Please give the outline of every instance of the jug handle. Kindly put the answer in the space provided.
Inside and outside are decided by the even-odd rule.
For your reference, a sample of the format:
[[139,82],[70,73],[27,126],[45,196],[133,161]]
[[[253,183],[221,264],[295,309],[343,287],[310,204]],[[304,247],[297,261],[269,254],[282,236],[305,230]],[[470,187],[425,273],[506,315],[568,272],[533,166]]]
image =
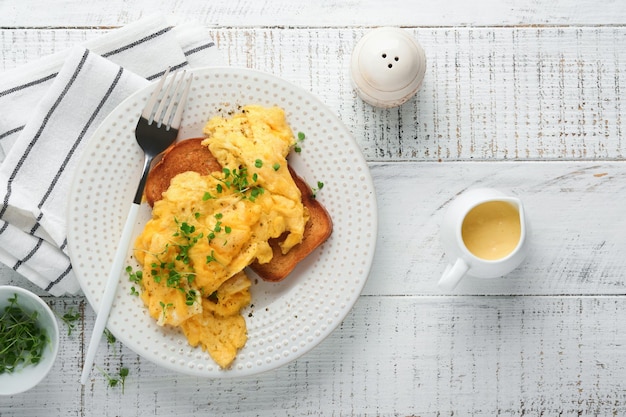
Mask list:
[[438,283],[439,288],[444,291],[451,291],[457,286],[461,279],[469,269],[469,265],[462,259],[458,258],[453,265],[448,264],[443,274]]

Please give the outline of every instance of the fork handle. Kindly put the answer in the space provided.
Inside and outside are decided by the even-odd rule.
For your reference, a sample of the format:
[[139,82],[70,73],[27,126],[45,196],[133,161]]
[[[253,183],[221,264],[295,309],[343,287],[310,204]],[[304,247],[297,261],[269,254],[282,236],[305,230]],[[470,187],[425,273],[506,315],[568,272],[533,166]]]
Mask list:
[[144,158],[144,163],[140,180],[137,189],[136,193],[133,200],[133,203],[139,205],[141,204],[146,182],[147,182],[148,175],[150,171],[150,167],[154,157],[146,154]]
[[101,300],[85,360],[80,381],[82,385],[86,384],[88,378],[94,361],[95,356],[111,310],[117,287],[122,272],[132,235],[136,222],[140,205],[134,202],[130,208],[115,255],[106,283],[105,290]]

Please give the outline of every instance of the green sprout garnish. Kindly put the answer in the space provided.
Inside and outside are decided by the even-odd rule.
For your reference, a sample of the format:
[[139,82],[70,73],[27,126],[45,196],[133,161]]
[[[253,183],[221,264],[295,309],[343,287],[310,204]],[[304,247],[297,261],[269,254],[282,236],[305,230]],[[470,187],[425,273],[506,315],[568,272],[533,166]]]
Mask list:
[[59,318],[66,324],[68,328],[68,332],[67,334],[69,337],[74,329],[75,329],[76,323],[80,318],[81,317],[79,312],[74,313],[74,307],[71,307],[64,315]]
[[297,135],[297,140],[295,145],[294,146],[294,151],[297,153],[301,153],[302,150],[301,145],[302,143],[305,139],[305,134],[302,132],[298,132]]
[[318,192],[324,187],[324,183],[320,181],[318,181],[317,184],[317,188],[313,188],[312,191],[312,197],[315,198],[316,198]]

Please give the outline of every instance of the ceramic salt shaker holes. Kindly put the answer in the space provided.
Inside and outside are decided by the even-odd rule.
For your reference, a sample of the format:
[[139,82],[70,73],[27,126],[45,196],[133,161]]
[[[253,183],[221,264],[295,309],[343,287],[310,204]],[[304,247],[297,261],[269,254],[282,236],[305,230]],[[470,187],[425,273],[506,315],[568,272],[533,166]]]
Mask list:
[[373,106],[387,108],[399,106],[411,98],[421,86],[426,71],[426,59],[424,51],[418,42],[403,29],[390,27],[383,27],[372,30],[360,39],[353,51],[351,59],[351,73],[353,86],[358,95],[366,102]]
[[444,216],[441,228],[441,242],[450,261],[438,283],[439,288],[445,291],[452,291],[465,275],[481,278],[497,278],[508,274],[520,265],[528,253],[529,227],[524,208],[520,199],[506,195],[498,190],[487,188],[468,190],[460,195],[452,202]]

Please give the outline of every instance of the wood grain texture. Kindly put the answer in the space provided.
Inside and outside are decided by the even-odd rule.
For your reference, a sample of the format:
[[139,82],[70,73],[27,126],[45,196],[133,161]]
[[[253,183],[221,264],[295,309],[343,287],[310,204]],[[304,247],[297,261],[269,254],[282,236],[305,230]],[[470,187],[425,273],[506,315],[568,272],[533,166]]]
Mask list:
[[[626,290],[626,217],[626,147],[623,124],[626,71],[626,6],[620,1],[573,0],[431,1],[420,0],[300,1],[272,0],[228,2],[145,0],[78,1],[9,0],[0,2],[0,69],[6,70],[95,37],[156,11],[200,21],[208,28],[228,64],[269,71],[319,96],[344,122],[365,154],[375,183],[379,213],[378,243],[372,270],[360,299],[340,327],[310,353],[282,368],[254,377],[232,380],[206,380],[174,374],[143,359],[119,344],[102,343],[95,364],[114,375],[122,365],[131,369],[124,388],[108,388],[104,374],[96,371],[86,387],[78,385],[86,341],[96,317],[83,296],[45,299],[58,314],[77,309],[83,316],[72,335],[63,332],[60,357],[44,383],[26,394],[0,399],[0,416],[178,415],[279,416],[626,416],[626,335],[623,324]],[[439,241],[439,227],[444,211],[458,192],[478,186],[494,187],[521,197],[528,211],[533,233],[531,251],[525,262],[506,278],[491,280],[465,279],[451,296],[437,291],[436,282],[447,262]],[[424,85],[416,97],[398,109],[380,110],[363,103],[352,90],[348,69],[353,46],[372,26],[401,26],[417,38],[426,51],[428,67]],[[5,266],[0,268],[0,284],[20,285],[46,295]]]
[[[626,154],[626,142],[624,138],[622,93],[626,79],[626,50],[620,46],[626,42],[626,29],[613,27],[590,28],[449,28],[407,29],[426,49],[428,68],[423,86],[416,96],[402,107],[386,110],[376,109],[361,101],[352,89],[349,70],[351,50],[367,29],[217,29],[212,34],[229,65],[251,67],[276,74],[317,95],[346,123],[369,161],[568,160],[623,160]],[[3,66],[8,69],[47,53],[61,50],[95,36],[91,31],[81,30],[0,31],[0,45],[13,53],[4,56]]]
[[130,2],[124,0],[96,1],[56,0],[53,7],[45,0],[6,0],[0,3],[0,27],[95,27],[124,25],[150,13],[158,12],[166,14],[175,13],[176,17],[187,19],[193,18],[207,25],[222,27],[266,26],[293,27],[399,26],[500,26],[523,25],[601,25],[622,24],[626,19],[626,9],[621,1],[567,0],[546,1],[526,0],[483,0],[479,2],[468,2],[464,0],[452,0],[437,2],[426,0],[361,0],[357,1],[327,0],[314,1],[300,0],[285,1],[267,0],[245,0],[234,2],[222,2],[191,0],[137,0]]
[[362,29],[310,31],[292,30],[216,31],[219,46],[228,52],[231,64],[252,66],[275,73],[315,93],[337,113],[353,132],[367,159],[371,161],[405,160],[428,161],[451,160],[579,160],[622,159],[625,154],[622,123],[622,85],[626,68],[622,45],[626,32],[621,28],[527,28],[513,29],[493,28],[408,29],[424,47],[428,62],[424,83],[417,96],[401,107],[388,110],[376,109],[359,100],[352,89],[349,73],[350,55],[355,44],[367,31]]
[[[622,297],[454,297],[443,302],[441,297],[383,296],[362,298],[339,328],[305,357],[283,368],[254,377],[234,380],[209,380],[177,375],[141,359],[118,343],[108,345],[104,340],[95,362],[104,371],[113,374],[123,365],[132,369],[122,394],[120,388],[108,388],[105,376],[97,371],[83,390],[76,389],[81,365],[81,333],[63,334],[61,359],[34,395],[26,395],[0,401],[0,412],[3,416],[52,415],[196,416],[201,415],[246,416],[339,415],[379,416],[522,416],[557,415],[562,416],[623,415],[626,411],[626,394],[624,388],[626,336],[619,323],[626,312]],[[71,307],[84,309],[84,301],[48,299],[53,309],[62,312]],[[79,323],[78,331],[93,325],[94,315],[86,308],[85,323]]]

